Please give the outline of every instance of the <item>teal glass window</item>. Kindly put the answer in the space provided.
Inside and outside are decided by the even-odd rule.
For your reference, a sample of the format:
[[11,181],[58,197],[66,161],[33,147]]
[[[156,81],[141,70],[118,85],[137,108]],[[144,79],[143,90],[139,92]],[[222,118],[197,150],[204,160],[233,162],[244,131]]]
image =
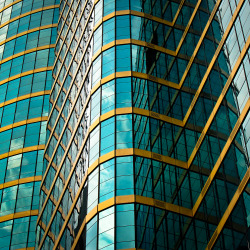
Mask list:
[[116,3],[116,11],[123,10],[129,10],[129,2],[131,1],[125,0],[117,0]]
[[101,125],[101,155],[107,154],[109,152],[115,149],[114,141],[115,137],[115,130],[114,117],[111,118],[107,120],[102,122]]
[[[122,39],[126,39],[130,38],[130,15],[125,15],[123,16],[117,16],[116,19],[116,38],[117,40]],[[119,2],[118,0],[117,2]]]
[[103,5],[104,11],[104,15],[102,16],[105,16],[115,11],[115,0],[104,0],[104,7]]
[[116,108],[132,107],[132,103],[131,98],[132,98],[131,85],[131,78],[117,78],[116,81]]
[[129,148],[133,148],[132,123],[132,115],[120,115],[116,117],[116,140],[117,146],[116,144],[117,149]]
[[115,54],[115,47],[113,47],[103,52],[102,59],[102,78],[103,78],[113,73],[114,73],[115,69],[115,60],[114,62]]
[[119,157],[117,158],[116,159],[116,195],[118,196],[134,194],[133,173],[133,157]]
[[105,45],[115,40],[115,18],[111,18],[111,19],[104,22],[103,27],[103,45]]
[[117,72],[126,71],[130,71],[131,69],[131,58],[130,53],[131,55],[131,50],[130,45],[123,45],[119,46],[116,46],[116,70]]
[[102,97],[101,102],[102,100],[101,108],[102,114],[106,113],[114,109],[115,99],[115,87],[114,80],[111,81],[102,86]]
[[87,224],[86,233],[86,250],[89,250],[96,249],[97,245],[97,216],[96,216]]
[[19,101],[17,104],[15,116],[15,122],[19,122],[20,121],[25,120],[27,119],[29,104],[29,100],[22,100],[24,101]]
[[106,162],[100,165],[100,185],[99,202],[102,202],[111,198],[114,197],[114,191],[115,187],[114,186],[115,182],[114,177],[114,159],[111,160]]
[[98,248],[100,249],[108,247],[108,249],[114,249],[114,247],[112,248],[113,243],[114,245],[114,236],[115,232],[114,227],[114,207],[112,207],[100,212],[99,217],[99,231],[98,229],[99,237]]

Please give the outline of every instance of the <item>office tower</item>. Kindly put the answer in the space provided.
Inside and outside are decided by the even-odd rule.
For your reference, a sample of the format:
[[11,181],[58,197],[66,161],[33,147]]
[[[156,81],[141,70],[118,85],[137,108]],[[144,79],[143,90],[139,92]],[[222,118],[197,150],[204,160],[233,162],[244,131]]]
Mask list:
[[0,249],[31,249],[35,247],[35,234],[39,203],[39,193],[43,169],[43,157],[45,145],[46,127],[48,116],[50,90],[53,82],[52,71],[54,60],[54,50],[57,34],[57,23],[59,12],[59,0],[54,0],[0,0],[0,7]]
[[[2,200],[1,208],[11,207],[11,214],[3,220],[2,241],[9,240],[4,247],[21,248],[34,247],[34,226],[27,239],[27,224],[35,226],[38,204],[36,194],[41,181],[40,207],[37,223],[37,235],[36,248],[41,249],[63,248],[70,249],[200,249],[206,248],[229,249],[244,245],[249,224],[249,146],[249,52],[249,0],[188,0],[184,1],[172,0],[113,0],[61,1],[59,6],[53,1],[18,1],[8,4],[14,7],[1,20],[11,19],[1,33],[5,45],[14,40],[11,50],[4,48],[3,53],[11,53],[2,58],[0,86],[8,84],[3,108],[10,106],[9,110],[4,111],[1,119],[2,149],[1,169],[5,170]],[[51,88],[49,113],[40,109],[48,104],[48,99],[41,104],[37,102],[32,106],[33,93],[49,94]],[[31,38],[31,47],[28,46],[29,36],[34,31],[42,32],[45,22],[51,33],[51,40],[44,34],[35,38]],[[57,20],[57,14],[48,14],[43,17],[39,11],[55,10],[60,7],[57,36],[53,27]],[[25,115],[25,108],[12,107],[12,100],[15,104],[24,100],[23,95],[27,95],[29,115]],[[44,130],[48,119],[46,142],[44,149]],[[51,68],[53,64],[54,83],[51,87]],[[19,33],[28,37],[19,43]],[[28,127],[37,123],[43,128]],[[40,155],[24,155],[33,151]],[[28,173],[36,165],[37,172]],[[21,87],[27,84],[33,88],[26,87],[25,92]],[[4,205],[5,199],[11,199],[10,203]],[[45,71],[47,76],[36,75]],[[42,115],[32,116],[39,110]],[[55,43],[55,60],[52,48]],[[18,153],[22,159],[13,158]],[[29,202],[34,201],[28,208],[27,193]],[[27,19],[21,22],[23,13]],[[43,148],[46,154],[42,160]],[[31,81],[25,78],[32,75]],[[7,95],[16,95],[10,99]],[[12,178],[21,179],[14,182]]]
[[138,0],[90,0],[86,1],[61,1],[58,36],[53,74],[55,81],[52,87],[44,165],[45,170],[41,188],[41,201],[38,219],[37,240],[38,249],[198,249],[210,248],[223,249],[237,249],[246,234],[249,223],[249,160],[247,152],[249,133],[249,52],[249,1],[207,0],[188,1]]

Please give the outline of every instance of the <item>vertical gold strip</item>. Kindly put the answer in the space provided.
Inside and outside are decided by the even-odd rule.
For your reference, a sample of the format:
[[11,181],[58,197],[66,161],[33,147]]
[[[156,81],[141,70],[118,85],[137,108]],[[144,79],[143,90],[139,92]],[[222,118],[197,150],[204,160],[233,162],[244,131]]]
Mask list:
[[240,197],[246,186],[249,180],[250,176],[250,166],[249,166],[246,173],[245,174],[234,195],[226,210],[219,223],[208,244],[206,248],[206,250],[212,249],[215,243],[224,227],[224,226],[227,221]]
[[227,153],[233,141],[241,126],[243,122],[246,117],[250,107],[250,100],[249,98],[245,106],[236,123],[224,147],[215,165],[212,170],[210,175],[207,180],[193,208],[193,214],[196,214],[197,210],[198,210],[200,205],[204,198],[217,172]]
[[[203,130],[196,144],[194,149],[191,154],[188,161],[188,167],[190,167],[206,135],[206,134],[212,123],[214,118],[216,115],[223,100],[226,95],[229,88],[244,58],[249,48],[250,44],[250,36],[249,36],[247,41],[241,52],[237,61],[220,95],[217,101]],[[201,91],[198,90],[196,94],[198,96]],[[196,101],[198,98],[197,96]],[[202,82],[205,83],[205,81]],[[187,118],[186,121],[187,123]]]

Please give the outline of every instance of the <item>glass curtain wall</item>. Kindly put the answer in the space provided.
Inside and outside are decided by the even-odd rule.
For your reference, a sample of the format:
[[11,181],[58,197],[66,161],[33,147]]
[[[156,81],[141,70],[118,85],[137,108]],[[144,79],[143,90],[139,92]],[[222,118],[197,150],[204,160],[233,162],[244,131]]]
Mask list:
[[52,85],[52,68],[54,61],[54,50],[57,34],[57,23],[59,12],[59,0],[28,0],[20,1],[0,0],[0,139],[0,244],[0,249],[19,249],[34,248],[36,226],[39,204],[39,192],[43,171],[43,157],[45,145],[46,127],[48,116],[50,90]]
[[[224,0],[190,0],[186,1],[140,0],[92,0],[84,1],[61,2],[60,34],[56,46],[57,57],[53,73],[55,81],[52,88],[44,167],[45,171],[41,189],[41,201],[38,225],[37,245],[39,249],[150,249],[203,249],[207,248],[224,249],[237,248],[246,233],[249,223],[249,161],[246,153],[247,131],[250,103],[248,95],[240,105],[241,98],[236,99],[235,92],[240,67],[248,67],[249,38],[247,22],[249,6],[249,0],[232,1]],[[238,52],[228,52],[239,22],[245,35],[239,42]],[[246,80],[250,70],[244,70]]]

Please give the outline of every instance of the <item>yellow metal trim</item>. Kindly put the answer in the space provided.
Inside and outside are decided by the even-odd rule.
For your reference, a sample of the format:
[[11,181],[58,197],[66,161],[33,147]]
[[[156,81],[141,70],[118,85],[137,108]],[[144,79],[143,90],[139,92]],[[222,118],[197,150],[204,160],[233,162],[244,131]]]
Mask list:
[[53,44],[49,44],[51,45],[47,45],[33,48],[34,49],[26,50],[24,51],[13,55],[0,61],[0,64],[2,64],[13,59],[23,55],[38,51],[46,49],[55,48],[55,45]]
[[[174,124],[178,126],[182,126],[186,125],[182,123],[182,121],[165,116],[157,113],[144,110],[136,108],[134,108],[133,111],[126,109],[116,110],[117,114],[132,113],[132,112],[143,115],[149,116],[167,122]],[[103,79],[91,90],[91,94],[97,90],[100,86],[100,85],[105,83],[112,79],[116,78],[117,77],[132,76],[141,77],[152,80],[152,79],[148,77],[148,75],[140,73],[134,72],[129,72],[122,72],[114,74]],[[103,116],[107,118],[104,119],[108,119],[108,118],[113,116],[116,113],[112,113],[113,111],[110,112],[101,117],[99,121],[98,120],[91,126],[90,131],[94,129],[99,123],[100,121],[104,120]],[[45,173],[44,178],[42,182],[43,183],[47,174],[49,168],[48,166],[46,173],[45,171]],[[154,81],[158,80],[158,82],[164,83],[166,83],[159,80],[161,79],[153,79]],[[50,141],[50,140],[53,135],[54,129],[53,130],[48,141]],[[56,148],[57,148],[60,143],[60,137],[59,139]],[[86,107],[88,103],[89,98],[88,97],[85,106]],[[84,107],[81,118],[83,114],[85,109]],[[65,127],[68,126],[66,122]],[[86,136],[87,137],[88,136],[88,132]],[[74,109],[72,108],[71,112]],[[53,153],[55,154],[56,150]],[[53,159],[53,156],[50,158]],[[62,137],[63,133],[61,133]],[[71,144],[71,140],[69,144]],[[63,132],[65,129],[64,127]],[[72,139],[74,136],[73,134]],[[77,96],[76,99],[77,101]],[[74,107],[75,103],[73,106]],[[81,120],[80,118],[79,121]],[[49,165],[50,166],[51,162]]]
[[0,13],[4,11],[6,9],[12,6],[13,5],[14,5],[22,1],[23,0],[17,0],[7,5],[1,9],[0,8]]
[[195,6],[195,8],[191,16],[187,25],[181,38],[178,46],[176,52],[178,54],[184,41],[189,29],[190,28],[193,21],[200,6],[201,2],[201,0],[199,0]]
[[[137,16],[151,20],[168,26],[173,27],[175,23],[175,21],[173,21],[171,22],[166,20],[146,13],[133,10],[122,10],[120,11],[116,11],[109,14],[105,16],[95,25],[94,30],[94,31],[99,28],[99,26],[105,22],[105,21],[109,20],[114,17],[117,16],[126,15],[130,15]],[[183,0],[182,2],[184,2]]]
[[20,15],[6,22],[1,25],[0,24],[0,29],[5,26],[17,20],[32,14],[46,10],[52,9],[59,8],[60,5],[51,5],[53,6],[48,6],[37,9],[31,11]]
[[[249,36],[247,41],[241,52],[237,61],[220,95],[213,109],[201,134],[196,144],[194,149],[189,158],[188,162],[188,166],[190,167],[204,139],[206,134],[212,123],[215,116],[216,115],[223,100],[226,95],[229,88],[243,60],[243,59],[247,52],[250,45],[250,36]],[[193,100],[198,99],[198,97],[196,98],[197,94],[198,96],[201,91],[200,88],[202,86],[200,86]],[[189,119],[185,119],[186,117],[184,119],[184,124]],[[204,85],[206,81],[205,79],[204,83]],[[191,110],[189,114],[190,116],[191,112]]]
[[[192,167],[192,163],[196,154],[197,153],[202,142],[215,116],[222,102],[224,97],[226,94],[228,89],[242,62],[249,47],[250,43],[250,36],[242,50],[240,55],[234,67],[228,80],[223,89],[221,94],[218,99],[214,108],[200,136],[190,157],[188,161],[188,168]],[[210,174],[208,179],[201,192],[193,208],[193,213],[196,214],[200,205],[208,190],[213,180],[218,173],[217,173],[220,166],[233,140],[232,139],[235,135],[237,132],[239,128],[239,123],[242,123],[246,116],[249,109],[250,104],[250,100],[249,99],[243,110],[238,120],[233,129],[231,134],[228,139],[225,146],[222,151],[215,165]],[[188,225],[187,225],[186,229],[190,226]],[[184,179],[183,177],[181,181],[185,180]]]
[[0,128],[0,133],[7,130],[21,126],[28,124],[34,123],[38,122],[47,121],[48,117],[46,116],[42,117],[39,117],[26,120],[11,124],[7,126]]
[[[205,27],[203,32],[202,33],[191,58],[184,73],[180,82],[181,87],[183,85],[187,75],[199,50],[207,32],[212,22],[222,0],[218,0],[216,3],[214,8]],[[209,66],[213,65],[212,62],[215,57],[215,59],[217,58],[216,54],[220,54],[219,53],[231,29],[232,25],[232,23],[234,23],[235,18],[236,18],[244,0],[241,0],[241,1],[238,5],[228,26],[228,27],[222,38],[213,58]],[[209,67],[208,69],[206,73],[209,71]],[[204,79],[206,75],[205,75],[203,79]]]
[[[120,156],[129,155],[133,152],[136,156],[137,155],[149,158],[152,153],[153,152],[148,152],[143,150],[133,149],[128,149],[124,150],[115,150],[118,152],[112,152],[99,158],[93,165],[89,167],[88,171],[85,176],[79,189],[79,193],[78,194],[80,194],[82,188],[87,179],[87,176],[100,164],[116,156]],[[250,99],[248,102],[248,107],[247,105],[245,106],[249,108],[248,109],[244,109],[241,116],[245,117],[247,112],[248,112],[250,105]],[[184,208],[180,208],[182,209],[177,212],[182,214],[186,215],[187,211],[191,211],[190,210],[191,209]],[[156,204],[153,204],[158,207],[163,208],[161,201]],[[175,208],[169,205],[165,208],[170,211],[171,211]],[[233,138],[232,133],[230,137],[231,139],[229,145],[230,145],[233,140]],[[77,194],[76,197],[73,204],[76,202],[79,196]],[[192,215],[196,213],[196,209],[192,210]],[[162,160],[163,159],[159,159],[159,155],[158,157],[157,155],[156,160]],[[139,202],[143,204],[143,197]],[[68,182],[71,176],[71,172],[67,181]],[[60,197],[61,199],[64,192],[64,189]],[[51,223],[50,222],[48,226],[47,229],[49,230],[50,225]],[[58,207],[60,203],[60,198],[57,205]],[[57,210],[57,206],[54,211],[54,214]],[[244,119],[238,118],[242,120],[241,121],[242,123]],[[181,163],[179,167],[182,167],[182,163]],[[53,216],[52,214],[51,222],[52,222]],[[235,135],[237,132],[233,131]],[[239,128],[240,124],[236,127]],[[74,170],[75,169],[72,169],[72,174]],[[67,182],[65,186],[66,188],[67,186]],[[156,158],[154,157],[151,156],[151,158]],[[72,206],[72,212],[73,210],[73,205]],[[71,215],[69,211],[69,216]],[[219,160],[222,161],[223,159]],[[169,163],[172,164],[172,162]],[[202,193],[204,193],[203,190]],[[211,179],[210,177],[209,180]],[[151,202],[152,204],[152,199]]]
[[[85,140],[88,138],[91,131],[103,121],[108,119],[116,115],[127,114],[132,114],[132,113],[140,115],[146,116],[176,125],[177,126],[183,126],[183,124],[180,120],[173,118],[154,112],[142,109],[136,108],[119,108],[108,112],[108,113],[102,115],[94,121],[94,122],[90,127],[87,133],[86,133],[83,145],[85,145]],[[66,157],[71,144],[75,135],[77,131],[77,128],[80,122],[86,108],[88,104],[88,102],[86,102],[80,117],[73,133],[72,134],[70,142],[69,140],[68,146],[65,152],[61,162],[63,162]],[[58,140],[52,155],[49,163],[43,176],[43,179],[41,184],[42,186],[44,182],[48,172],[57,149],[60,144],[62,136],[63,136],[63,132],[62,132]],[[64,126],[63,131],[64,131],[68,123],[69,119],[68,118]],[[54,135],[54,128],[51,132],[50,137]],[[62,164],[60,164],[59,168],[58,166],[58,172],[61,168]],[[48,144],[48,142],[44,150],[46,151]],[[53,182],[51,186],[52,188],[53,186]]]
[[[211,24],[214,18],[218,8],[221,2],[221,0],[218,0],[216,3],[214,8],[204,29],[197,44],[189,62],[186,69],[183,74],[183,75],[179,84],[181,89],[181,87],[182,87],[188,74],[189,70],[190,70],[192,65],[199,50],[204,39]],[[174,103],[178,95],[178,93],[176,93],[173,98],[172,97],[171,103]],[[184,117],[188,119],[188,117],[186,116]],[[177,51],[178,53],[178,50]],[[204,80],[204,77],[203,78]]]
[[249,180],[250,176],[250,166],[249,166],[243,178],[234,195],[226,210],[221,219],[218,225],[209,242],[206,248],[208,250],[208,249],[212,249],[214,245],[225,225],[234,208],[246,186]]
[[5,41],[0,42],[0,46],[8,42],[24,35],[34,32],[45,29],[56,27],[59,25],[57,24],[49,24],[51,25],[40,26],[36,28],[31,29],[17,34],[4,40]]
[[38,210],[30,210],[28,211],[20,212],[7,215],[3,216],[0,217],[0,222],[2,222],[15,219],[20,218],[31,216],[38,215]]
[[229,149],[244,120],[246,117],[250,108],[250,100],[249,98],[245,106],[236,123],[219,157],[211,172],[211,173],[206,182],[198,198],[197,199],[195,204],[193,208],[193,214],[195,214],[199,208],[199,207],[209,188],[214,178]]
[[[120,72],[112,74],[102,79],[92,88],[91,92],[87,98],[81,116],[82,117],[85,110],[86,109],[89,102],[92,94],[102,85],[113,79],[123,77],[131,77],[129,76],[137,77],[154,81],[161,84],[172,87],[177,87],[177,84],[175,84],[160,78],[154,77],[150,75],[142,73],[131,71],[128,71],[124,72]],[[73,111],[76,104],[78,98],[81,92],[81,88],[84,86],[81,83],[81,87],[78,92],[67,120],[62,131],[61,136],[62,137],[64,131],[67,126],[70,117]],[[60,110],[54,125],[52,129],[46,145],[45,150],[46,151],[50,141],[54,133],[55,128],[59,120],[61,113],[62,113],[62,109],[60,109]],[[91,67],[91,63],[86,72],[82,82],[84,82],[86,78]],[[172,118],[174,122],[175,121],[177,125],[182,126],[180,121],[176,119]],[[47,168],[44,174],[44,179],[47,174],[48,168]],[[51,115],[52,115],[53,108],[52,108],[48,120],[49,120]],[[59,142],[58,142],[55,148],[54,153],[57,148],[59,144]],[[69,95],[70,91],[68,91],[68,93],[65,98],[66,101],[68,95]],[[155,114],[155,112],[151,112],[152,118]],[[51,158],[53,159],[53,155]],[[59,140],[61,140],[60,137]]]
[[[99,84],[103,84],[113,78],[116,77],[130,76],[134,74],[130,74],[132,73],[130,72],[122,72],[123,74],[120,73],[116,74],[112,74],[112,75],[107,77],[107,78],[102,79],[100,83],[96,85],[94,89],[92,89],[91,93],[92,95],[92,91],[96,91],[96,89],[101,85]],[[177,123],[176,125],[180,126],[184,126],[183,125],[180,120],[178,125]],[[143,75],[141,75],[137,73],[138,74],[135,74],[138,78],[139,77],[143,76]],[[151,112],[151,116],[155,118],[156,115]],[[45,172],[44,178],[42,182],[42,184],[44,180],[46,175],[47,175],[47,172]],[[52,136],[53,132],[52,132],[50,137],[49,140],[49,142]],[[96,127],[97,124],[98,123],[94,123]],[[189,164],[189,168],[191,166],[190,162]],[[91,128],[93,129],[93,125],[94,126],[93,124]],[[146,74],[144,74],[144,76],[145,77]],[[58,140],[58,144],[59,146],[59,142]],[[105,115],[108,116],[108,114]],[[86,104],[88,103],[87,101]],[[48,167],[47,170],[49,169]],[[147,112],[149,112],[148,110]],[[110,115],[109,117],[111,117]],[[164,115],[163,117],[165,117]],[[165,121],[167,121],[166,119]],[[80,91],[79,92],[80,94]],[[77,98],[76,99],[77,101]],[[66,124],[65,125],[66,127]],[[73,139],[73,136],[72,137]],[[55,151],[54,152],[55,154]],[[53,160],[53,157],[52,158]],[[60,167],[59,168],[60,170]]]
[[[174,26],[181,10],[185,1],[186,0],[182,0],[180,4],[179,5],[178,9],[172,22],[166,20],[152,15],[146,13],[133,10],[126,10],[116,11],[109,14],[105,16],[98,22],[94,28],[95,31],[103,22],[104,22],[116,16],[125,15],[130,15],[137,16],[149,19],[166,25],[172,27]],[[98,2],[100,0],[96,1]]]
[[[66,18],[63,18],[63,14],[65,7],[67,4],[67,2],[65,2],[65,4],[63,8],[60,12],[58,20],[58,24],[60,21],[62,17],[63,19],[64,20],[58,35],[57,34],[56,45],[60,39],[60,37],[66,22],[69,14],[71,12],[71,8],[74,2],[73,0],[70,4],[68,11],[65,17]],[[69,24],[67,24],[68,26],[68,28],[66,32],[65,37],[67,36],[69,30],[72,26],[73,18],[74,20],[75,15],[80,3],[80,1],[78,1],[76,8],[73,14],[72,13],[72,18]],[[79,19],[80,20],[81,20],[82,14],[81,12]],[[83,8],[83,13],[86,5],[86,2]],[[78,28],[78,24],[77,22],[77,26],[75,30]],[[61,51],[61,47],[60,50],[58,51]],[[63,42],[64,43],[65,39]]]
[[[86,6],[88,2],[87,0],[84,5],[83,10],[80,16],[71,38],[71,39],[65,52],[65,55],[61,64],[60,68],[57,73],[57,75],[54,80],[54,82],[52,86],[51,91],[52,92],[55,86],[57,80],[59,76],[60,72],[62,68],[67,55],[68,51],[70,48],[71,44],[75,37],[75,34],[76,32],[82,16],[84,12]],[[91,9],[88,17],[84,25],[84,27],[78,42],[77,43],[76,47],[79,47],[79,45],[83,36],[88,25],[89,20],[94,9],[94,4]],[[60,46],[60,48],[54,62],[54,68],[59,58],[59,56],[63,47],[64,46]],[[66,77],[67,73],[69,70],[75,56],[77,49],[76,49],[69,64],[67,72],[66,71],[65,75]],[[64,44],[67,38],[67,35],[70,28],[70,25],[67,30],[67,32],[63,41],[62,40],[62,44]],[[90,42],[93,32],[93,31],[92,30],[90,37],[89,35],[89,40]],[[88,46],[89,42],[87,42],[87,44],[85,48],[85,52]],[[59,36],[58,35],[58,39],[56,42],[56,46],[59,40]],[[61,88],[60,89],[58,95],[60,94]],[[73,18],[72,17],[71,24],[73,20]],[[84,51],[83,55],[85,53]]]
[[2,159],[12,156],[23,153],[39,150],[43,150],[45,147],[45,145],[36,145],[38,146],[34,146],[23,148],[16,150],[10,151],[6,153],[0,155],[0,159]]
[[[188,169],[191,166],[197,152],[212,122],[219,108],[219,107],[223,100],[223,98],[226,94],[229,87],[234,77],[237,72],[238,68],[244,57],[249,47],[250,39],[249,37],[245,45],[242,50],[240,55],[233,69],[231,74],[228,79],[228,80],[223,89],[209,118],[198,140],[192,153],[189,158],[188,163]],[[230,32],[229,30],[231,29],[234,21],[235,21],[236,17],[237,16],[233,16],[229,24],[226,32]],[[239,12],[241,7],[243,3],[242,4],[242,0],[239,4],[241,4],[241,6],[238,5],[237,10]],[[188,121],[187,114],[184,119],[184,123]],[[200,92],[197,94],[201,93],[201,91],[197,91]]]
[[[182,0],[182,2],[180,4],[174,19],[173,23],[175,23],[177,19],[179,13],[184,3],[184,0]],[[55,102],[54,100],[54,104],[53,106],[51,110],[55,109],[54,108],[54,105],[55,105],[58,98],[63,86],[63,84],[61,84],[60,91],[59,89]],[[55,80],[53,85],[51,89],[52,92],[54,88],[56,83],[56,80]],[[90,41],[93,34],[93,32],[92,32],[89,38],[88,45]],[[56,63],[57,59],[56,58],[54,66],[56,65]],[[49,115],[49,120],[50,118],[52,111]],[[60,68],[58,72],[62,71],[61,70],[61,68]],[[59,75],[59,72],[56,78],[57,79]],[[96,4],[99,0],[96,0],[98,1],[95,1]],[[92,12],[93,11],[93,7],[92,10],[89,12]],[[55,123],[56,125],[57,123],[58,119]],[[59,51],[58,55],[58,57],[60,53]],[[72,87],[72,83],[70,87],[70,88]],[[69,66],[68,71],[70,67],[71,66]],[[68,49],[67,49],[66,54],[68,50]],[[50,140],[49,138],[48,143]],[[83,31],[82,35],[84,33]],[[71,46],[67,47],[69,48]],[[73,55],[72,59],[74,57]],[[87,74],[87,73],[85,74],[86,76]],[[88,21],[87,19],[87,21],[86,24]],[[85,30],[86,26],[84,29]],[[71,41],[70,44],[72,41],[71,39]],[[79,41],[78,44],[79,46]],[[86,71],[88,72],[88,70]],[[65,61],[65,58],[64,59]],[[62,68],[62,65],[61,66]],[[73,84],[73,81],[72,82]]]
[[[174,19],[173,24],[173,26],[176,21],[180,12],[181,8],[182,8],[185,1],[183,0],[182,0],[179,6]],[[55,104],[57,100],[62,88],[63,84],[62,84],[55,101]],[[56,83],[56,80],[55,80],[53,85],[51,89],[52,92],[54,88]],[[89,40],[87,44],[89,43],[93,34],[93,32],[92,32],[89,38]],[[54,66],[55,66],[58,58],[56,58]],[[91,14],[92,12],[94,7],[93,5],[93,7],[90,12]],[[60,73],[58,73],[56,78],[58,78],[59,74]],[[100,0],[96,1],[95,0],[95,4]],[[60,68],[58,72],[60,72],[61,70],[61,68]],[[66,54],[68,50],[70,46],[67,49]],[[60,53],[59,51],[58,55],[58,57]],[[49,118],[50,120],[50,116],[49,114]],[[71,39],[70,44],[72,41]],[[51,109],[54,109],[54,105],[53,108]],[[109,15],[107,16],[110,16],[110,13]],[[87,19],[87,21],[86,24],[88,21]],[[111,14],[112,15],[112,12]],[[85,31],[85,28],[84,29]],[[64,59],[65,61],[65,58]],[[61,66],[62,68],[62,65]],[[70,87],[71,89],[71,86]]]
[[[182,168],[187,169],[187,163],[165,156],[153,153],[149,151],[139,149],[131,148],[129,149],[120,149],[112,151],[98,158],[88,169],[82,181],[81,185],[79,189],[80,190],[75,197],[74,202],[76,202],[85,183],[90,173],[92,173],[100,164],[105,162],[115,157],[122,156],[127,156],[134,155],[143,157],[155,160],[176,166]],[[84,141],[78,154],[75,162],[68,176],[68,178],[61,193],[49,222],[43,238],[40,243],[42,245],[45,239],[46,234],[49,230],[58,209],[60,205],[61,201],[70,181],[72,175],[73,175],[77,161],[77,160],[81,154],[82,148],[84,147],[87,137],[85,137]],[[55,185],[57,177],[59,172],[57,172],[55,178],[54,178],[49,191],[44,202],[39,214],[38,219],[38,224],[41,218],[41,217],[52,191],[54,185]],[[170,212],[174,209],[175,205],[168,205],[167,208]],[[183,208],[179,209],[179,213],[186,213],[187,208]],[[63,159],[58,169],[62,168]],[[64,156],[68,153],[66,152]],[[72,204],[71,208],[74,206]],[[42,186],[43,182],[41,185]],[[70,211],[69,214],[70,216]]]
[[[62,9],[59,13],[58,23],[59,23],[63,15],[63,13],[67,4],[68,7],[67,3],[69,2],[65,1],[65,3]],[[66,20],[73,4],[73,0],[70,4],[67,14],[65,18]],[[63,25],[64,27],[64,22]]]
[[[174,25],[176,21],[180,11],[184,3],[184,0],[182,0],[180,4],[174,19],[173,24]],[[58,72],[56,77],[55,78],[54,84],[52,86],[51,90],[52,92],[56,84],[56,82],[59,76],[59,74],[61,70],[63,63],[63,61],[61,65],[61,66]],[[87,43],[88,45],[91,40],[92,34],[93,36],[94,31],[93,30],[89,37],[89,39]],[[55,104],[57,100],[60,93],[62,89],[63,84],[62,84],[55,101]],[[99,0],[97,1],[95,1],[95,3],[90,11],[89,18],[90,17],[95,5]],[[66,55],[67,53],[67,52],[70,47],[70,45],[73,39],[74,35],[73,35],[69,45],[65,53]],[[54,66],[55,66],[59,57],[62,46],[55,61]],[[73,56],[68,69],[67,71],[68,73],[68,71],[73,60],[74,56]],[[85,31],[87,23],[88,23],[89,19],[88,17],[88,20],[86,22],[86,26],[85,24],[84,31]],[[81,39],[80,37],[78,44],[78,47]],[[113,14],[112,13],[108,15],[108,16]],[[85,32],[82,32],[82,36],[84,33]],[[75,29],[75,33],[76,31],[78,29]],[[64,62],[65,58],[65,56],[63,60]],[[54,107],[53,105],[52,110]],[[63,43],[65,40],[64,38],[64,40]],[[70,87],[71,88],[72,84]],[[50,119],[50,114],[49,117]],[[158,47],[160,47],[159,45]],[[67,75],[67,73],[65,74]],[[150,48],[150,45],[149,46]]]
[[[74,250],[79,239],[86,224],[98,213],[112,206],[121,204],[134,203],[155,207],[168,211],[184,215],[184,216],[193,217],[193,215],[191,209],[184,208],[179,206],[158,200],[152,198],[136,195],[129,195],[125,196],[117,196],[110,199],[101,203],[100,203],[89,212],[86,216],[75,239],[71,249]],[[63,225],[58,237],[56,241],[53,250],[57,249],[62,233],[63,229],[65,229],[66,223],[67,222],[68,222],[70,216],[66,216],[68,217]],[[73,202],[72,207],[76,206]]]
[[[81,118],[87,106],[90,99],[90,96],[103,84],[104,84],[113,79],[121,77],[128,77],[130,76],[137,77],[145,79],[153,80],[158,83],[169,86],[173,87],[177,87],[172,85],[174,84],[160,78],[157,78],[143,73],[127,71],[128,72],[119,72],[111,75],[105,78],[101,79],[101,81],[97,84],[95,86],[91,91],[91,92],[86,101],[85,106],[81,115]],[[169,122],[178,126],[182,126],[182,128],[185,124],[182,121],[153,112],[150,111],[139,109],[134,108],[134,112],[138,114],[147,115],[154,118],[159,119],[166,122]],[[45,148],[45,152],[46,150],[52,137],[53,136],[56,125],[59,119],[59,114],[57,118],[57,119],[53,128],[54,129],[50,129],[51,133],[46,146]],[[70,116],[73,111],[73,108],[72,109],[63,129],[63,132],[67,126],[69,119]],[[75,105],[78,97],[81,91],[80,89],[73,105],[74,108]],[[57,144],[55,148],[56,149],[57,149],[61,139],[59,138]],[[49,168],[47,168],[47,170],[44,175],[44,180],[47,173],[47,172]],[[60,115],[62,111],[62,108],[59,112]],[[62,131],[61,136],[61,138],[63,133]],[[87,72],[85,76],[87,75],[88,71]],[[140,110],[141,110],[142,113],[140,113]],[[53,155],[51,158],[53,159]]]
[[[177,56],[176,52],[174,51],[172,51],[163,47],[146,42],[140,40],[130,39],[121,39],[119,40],[115,40],[101,47],[102,48],[98,50],[94,56],[93,54],[92,61],[93,61],[101,54],[105,51],[117,45],[134,44],[134,45],[143,46],[149,48],[151,48],[160,52],[173,56]],[[177,83],[176,85],[178,85]]]
[[16,250],[35,250],[35,247],[30,247],[26,248],[22,248]]
[[[14,98],[10,100],[6,101],[2,103],[0,103],[0,108],[1,108],[10,104],[12,104],[19,101],[27,99],[34,97],[45,95],[49,95],[50,94],[50,90],[44,90],[46,91],[42,91],[28,94]],[[0,130],[1,132],[1,127]]]
[[15,180],[8,182],[6,182],[2,184],[0,184],[0,190],[3,189],[17,185],[33,182],[40,181],[42,180],[42,176],[31,176],[33,177],[29,177]]
[[[213,67],[226,40],[231,30],[241,8],[243,6],[244,0],[241,0],[238,5],[226,30],[226,31],[223,36],[210,63],[204,76],[201,82],[194,98],[193,99],[187,112],[184,119],[184,123],[187,121],[192,111],[192,110],[196,103],[198,99],[199,95],[202,90],[211,71]],[[193,62],[195,54],[198,53],[198,49],[197,48],[197,52],[195,48],[195,50],[189,63],[190,67],[187,67],[186,71],[185,71],[180,83],[181,85],[184,84],[185,76],[186,78],[187,73],[191,67],[191,62]],[[223,94],[223,90],[222,92],[221,96]],[[230,78],[227,80],[230,81]],[[219,1],[216,3],[217,4]],[[198,46],[197,44],[197,46],[196,49]]]
[[49,71],[53,69],[53,67],[44,67],[42,68],[36,69],[25,72],[19,74],[5,79],[1,81],[0,80],[0,85],[2,85],[8,82],[19,78],[25,76],[32,74],[41,72],[45,71]]

